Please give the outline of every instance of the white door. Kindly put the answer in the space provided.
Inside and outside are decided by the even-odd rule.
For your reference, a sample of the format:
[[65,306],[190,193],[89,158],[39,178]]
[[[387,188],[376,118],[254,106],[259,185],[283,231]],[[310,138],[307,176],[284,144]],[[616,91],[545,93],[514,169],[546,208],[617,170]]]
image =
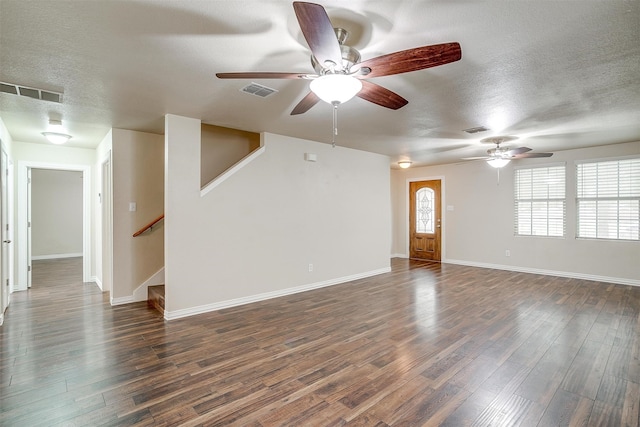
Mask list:
[[8,210],[8,157],[5,151],[2,150],[0,161],[0,224],[1,229],[0,233],[2,241],[1,250],[1,268],[0,278],[1,284],[1,302],[2,310],[2,314],[10,302],[9,297],[10,292],[9,285],[9,258],[11,239]]
[[31,202],[32,189],[31,178],[31,168],[27,168],[27,231],[26,242],[25,242],[27,250],[27,287],[31,289],[32,283],[32,251],[31,247],[32,231],[31,223],[32,219]]

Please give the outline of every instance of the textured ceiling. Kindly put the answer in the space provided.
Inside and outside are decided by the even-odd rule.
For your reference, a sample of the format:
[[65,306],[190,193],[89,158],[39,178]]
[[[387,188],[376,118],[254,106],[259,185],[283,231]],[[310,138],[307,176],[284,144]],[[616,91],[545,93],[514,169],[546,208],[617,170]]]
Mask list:
[[[520,138],[515,145],[525,145],[537,151],[549,151],[640,140],[640,1],[496,1],[492,2],[329,0],[321,1],[335,26],[342,26],[352,33],[347,43],[358,49],[364,59],[419,46],[458,41],[462,48],[462,60],[435,68],[371,80],[405,97],[410,104],[395,112],[356,98],[339,107],[339,145],[390,155],[392,164],[407,157],[417,165],[454,162],[463,157],[483,155],[488,147],[478,140],[495,135],[514,135]],[[42,143],[49,118],[60,119],[73,138],[69,145],[94,148],[111,127],[162,133],[165,113],[198,118],[206,123],[257,132],[264,131],[331,143],[331,106],[322,102],[303,115],[289,116],[290,111],[308,91],[308,80],[258,80],[254,82],[279,90],[265,99],[242,93],[240,89],[252,80],[218,80],[215,72],[256,71],[312,72],[308,49],[301,34],[290,1],[184,1],[180,0],[106,1],[26,1],[0,0],[0,81],[64,93],[62,105],[0,92],[0,115],[15,141]],[[481,125],[491,130],[471,136],[462,130]]]

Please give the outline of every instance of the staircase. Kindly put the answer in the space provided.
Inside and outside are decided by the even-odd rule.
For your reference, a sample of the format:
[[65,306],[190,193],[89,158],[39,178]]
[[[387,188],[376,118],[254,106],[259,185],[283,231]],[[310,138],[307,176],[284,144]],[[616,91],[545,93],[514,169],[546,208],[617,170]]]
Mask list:
[[148,298],[147,300],[149,307],[153,308],[157,310],[164,315],[165,303],[165,285],[155,285],[148,287]]

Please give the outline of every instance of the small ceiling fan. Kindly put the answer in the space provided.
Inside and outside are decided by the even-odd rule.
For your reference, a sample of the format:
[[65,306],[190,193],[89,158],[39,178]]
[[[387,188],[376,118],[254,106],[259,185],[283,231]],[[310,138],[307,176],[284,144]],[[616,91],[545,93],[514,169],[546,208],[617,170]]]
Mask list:
[[321,5],[306,2],[294,1],[293,6],[299,25],[312,53],[311,60],[315,73],[267,72],[244,72],[216,73],[217,77],[223,79],[304,79],[311,80],[310,91],[292,110],[291,115],[303,114],[321,100],[334,106],[334,134],[337,105],[346,102],[354,96],[384,107],[396,110],[406,105],[408,101],[394,92],[367,80],[374,77],[386,76],[420,70],[461,60],[461,49],[459,44],[455,42],[419,47],[376,57],[360,62],[360,54],[356,49],[344,44],[348,36],[348,32],[340,28],[334,28],[325,10]]
[[483,139],[479,142],[491,144],[496,144],[496,147],[487,150],[488,156],[463,158],[463,160],[486,160],[489,165],[495,168],[502,168],[513,159],[528,158],[552,157],[553,153],[531,153],[532,149],[527,147],[518,147],[516,148],[502,147],[501,144],[519,139],[514,136],[495,136]]

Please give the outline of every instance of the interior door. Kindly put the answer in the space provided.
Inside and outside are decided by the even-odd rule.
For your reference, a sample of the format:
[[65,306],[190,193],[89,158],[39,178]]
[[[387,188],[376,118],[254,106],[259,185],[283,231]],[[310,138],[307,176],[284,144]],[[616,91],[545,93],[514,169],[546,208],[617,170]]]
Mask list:
[[0,279],[2,288],[1,295],[1,305],[2,310],[0,313],[3,313],[9,303],[9,257],[11,240],[10,239],[10,229],[8,219],[8,187],[7,183],[8,177],[8,157],[5,151],[2,149],[0,161],[0,222],[2,243],[0,251],[1,262]]
[[441,180],[430,180],[428,181],[421,181],[411,182],[409,188],[410,196],[409,194],[410,205],[409,220],[410,258],[420,260],[437,261],[441,260]]
[[27,251],[27,287],[31,289],[32,283],[32,276],[31,241],[32,235],[31,222],[32,218],[31,211],[31,168],[27,168],[27,196],[26,194],[27,202],[27,236],[25,244]]

